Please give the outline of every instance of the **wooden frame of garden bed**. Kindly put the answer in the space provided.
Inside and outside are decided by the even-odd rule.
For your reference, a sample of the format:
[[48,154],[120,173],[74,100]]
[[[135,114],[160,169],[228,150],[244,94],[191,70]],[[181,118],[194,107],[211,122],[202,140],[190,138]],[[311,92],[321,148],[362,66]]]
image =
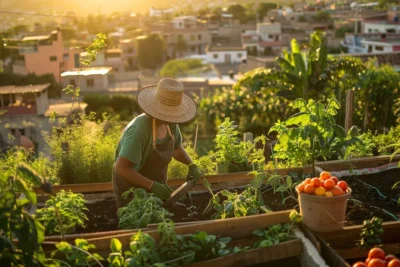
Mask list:
[[[328,251],[330,249],[326,247],[334,248],[334,252],[330,251],[328,254],[334,258],[333,254],[336,254],[343,259],[357,259],[362,258],[366,259],[370,248],[361,248],[356,245],[357,240],[360,240],[360,236],[363,226],[364,225],[356,225],[354,226],[344,227],[342,230],[333,232],[316,233],[317,238],[319,238],[321,242]],[[400,254],[400,221],[395,221],[393,222],[384,222],[382,225],[384,232],[381,239],[383,244],[381,248],[388,254]],[[337,260],[337,265],[333,266],[341,267],[350,266],[346,263],[344,263]]]
[[[177,234],[190,234],[199,231],[205,231],[209,234],[215,235],[219,237],[231,237],[234,244],[250,245],[250,241],[254,240],[253,231],[257,229],[266,228],[274,224],[285,223],[289,222],[289,215],[292,210],[284,211],[246,217],[225,219],[216,220],[202,221],[185,225],[176,225],[175,230]],[[295,239],[271,247],[255,249],[214,259],[207,261],[189,265],[193,267],[218,266],[245,266],[301,255],[303,249],[301,240]],[[107,256],[110,250],[110,243],[112,238],[118,238],[123,245],[124,250],[129,247],[131,236],[137,232],[133,231],[129,233],[117,234],[111,232],[106,236],[94,238],[89,238],[88,241],[96,246],[96,253]],[[143,229],[142,231],[150,235],[158,242],[160,238],[156,230],[149,230]],[[45,241],[43,245],[45,251],[49,251],[54,250],[54,246],[55,242],[49,242]]]
[[[359,158],[346,161],[340,160],[317,162],[315,165],[326,171],[336,171],[350,169],[357,169],[369,167],[377,167],[391,162],[392,161],[400,161],[400,155],[397,155],[392,158],[391,156],[380,156]],[[53,186],[53,190],[55,193],[61,190],[71,191],[75,193],[96,193],[113,191],[113,186],[111,182],[107,182],[103,183],[72,184]],[[247,172],[242,172],[238,173],[234,173],[213,175],[204,177],[210,183],[216,185],[229,182],[234,186],[239,186],[247,184],[249,180],[251,180],[255,177]],[[302,173],[310,173],[312,169],[311,165],[303,167],[284,168],[273,170],[268,170],[267,173],[276,173],[282,175],[286,175],[293,172]],[[172,179],[167,182],[169,186],[176,188],[182,185],[185,181],[185,179]],[[194,188],[194,191],[199,190],[205,190],[202,178]],[[35,186],[34,191],[39,194],[44,194],[43,190]],[[218,189],[218,185],[214,188]]]

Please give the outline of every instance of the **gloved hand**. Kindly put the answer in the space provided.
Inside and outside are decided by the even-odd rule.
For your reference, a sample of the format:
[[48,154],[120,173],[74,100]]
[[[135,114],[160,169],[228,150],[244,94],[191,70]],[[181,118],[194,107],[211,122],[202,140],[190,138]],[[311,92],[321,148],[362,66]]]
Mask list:
[[173,190],[169,188],[168,185],[159,183],[154,181],[150,189],[150,192],[156,194],[154,195],[163,200],[164,200],[168,199],[171,195],[172,191]]
[[186,181],[193,180],[196,182],[199,178],[203,176],[203,175],[196,164],[190,164],[189,167],[188,175],[187,176]]

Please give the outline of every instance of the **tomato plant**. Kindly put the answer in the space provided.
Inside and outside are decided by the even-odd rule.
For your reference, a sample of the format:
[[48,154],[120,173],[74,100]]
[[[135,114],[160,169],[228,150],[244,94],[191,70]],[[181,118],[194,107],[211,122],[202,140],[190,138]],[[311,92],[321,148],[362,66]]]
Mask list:
[[339,102],[334,99],[330,99],[325,107],[320,101],[317,102],[313,100],[296,99],[293,103],[293,108],[300,110],[284,122],[278,122],[270,129],[270,133],[276,131],[278,134],[278,142],[274,148],[275,152],[273,156],[274,158],[283,160],[292,166],[300,165],[304,166],[309,164],[313,164],[313,171],[315,172],[314,164],[317,159],[323,159],[325,160],[345,156],[346,147],[357,144],[363,145],[362,141],[358,138],[358,128],[354,126],[346,133],[343,127],[335,123],[334,117],[340,108]]

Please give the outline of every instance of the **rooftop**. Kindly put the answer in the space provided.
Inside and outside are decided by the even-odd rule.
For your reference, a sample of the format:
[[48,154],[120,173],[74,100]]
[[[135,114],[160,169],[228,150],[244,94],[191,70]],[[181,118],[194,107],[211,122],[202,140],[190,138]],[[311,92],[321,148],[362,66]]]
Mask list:
[[36,93],[41,92],[47,88],[50,84],[40,84],[38,85],[28,85],[18,86],[14,85],[2,86],[0,88],[0,94],[17,94],[32,93]]
[[36,41],[45,40],[49,38],[50,36],[48,35],[46,36],[35,36],[25,37],[21,40],[24,41]]
[[211,52],[226,51],[244,51],[246,50],[245,47],[241,46],[226,46],[222,45],[218,46],[215,45],[207,47],[207,52]]
[[106,53],[122,53],[122,50],[117,48],[115,49],[108,49],[107,48]]
[[80,69],[73,69],[62,73],[61,76],[62,77],[71,76],[75,76],[79,75],[83,76],[98,75],[104,75],[109,73],[112,69],[111,67],[93,67],[91,68],[87,68],[82,70]]

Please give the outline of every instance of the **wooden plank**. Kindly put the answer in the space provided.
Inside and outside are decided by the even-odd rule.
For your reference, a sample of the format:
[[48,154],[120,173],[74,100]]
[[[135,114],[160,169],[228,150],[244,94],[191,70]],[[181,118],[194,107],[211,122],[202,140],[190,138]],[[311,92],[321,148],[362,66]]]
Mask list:
[[[367,258],[370,248],[364,248],[354,247],[352,248],[348,248],[336,249],[336,252],[344,259],[350,259]],[[384,244],[380,247],[384,250],[386,254],[391,254],[396,255],[400,254],[400,243],[393,243],[391,244]]]
[[350,267],[350,265],[342,258],[339,255],[321,236],[317,233],[314,233],[314,235],[319,242],[321,246],[321,255],[329,267]]
[[163,205],[165,208],[173,206],[177,201],[185,195],[194,187],[196,182],[193,180],[189,180],[191,181],[187,181],[183,184],[177,189],[173,192],[169,199],[164,202]]
[[[362,225],[357,225],[353,226],[344,227],[342,230],[333,232],[324,232],[318,233],[322,238],[335,249],[347,249],[352,246],[354,246],[356,241],[360,240],[360,236],[362,229]],[[393,221],[391,222],[383,222],[382,226],[384,233],[382,236],[382,240],[384,244],[391,243],[397,243],[400,239],[400,221]]]
[[236,254],[232,254],[227,256],[214,259],[202,262],[190,264],[187,266],[192,267],[203,267],[214,266],[223,267],[246,266],[251,266],[257,264],[264,263],[270,261],[301,255],[302,251],[302,245],[301,240],[297,239],[281,243],[277,245],[269,247],[264,248],[254,249]]
[[[197,231],[204,231],[210,234],[221,236],[230,237],[233,239],[241,239],[251,237],[254,230],[264,228],[274,224],[289,222],[289,215],[292,210],[286,210],[288,211],[283,211],[251,216],[245,217],[203,221],[202,223],[196,224],[179,226],[175,228],[177,234],[186,234],[193,233]],[[116,235],[96,238],[88,239],[88,241],[94,244],[99,251],[108,251],[109,249],[111,239],[115,237],[119,239],[126,249],[129,245],[131,236],[132,236],[131,232],[126,234]],[[156,230],[144,231],[153,237],[157,241],[160,239]]]
[[352,90],[347,90],[346,95],[346,100],[345,119],[345,129],[347,133],[349,130],[353,125],[352,125],[353,107],[354,91]]
[[[378,156],[374,157],[359,158],[346,161],[342,160],[327,161],[321,162],[316,162],[316,165],[326,171],[335,171],[359,168],[374,167],[383,165],[391,162],[391,156]],[[111,182],[104,183],[74,184],[52,186],[55,193],[61,190],[72,191],[76,193],[104,192],[113,191],[113,186]],[[248,172],[221,174],[208,176],[199,179],[195,188],[205,188],[201,186],[203,184],[203,180],[207,179],[209,183],[214,184],[234,182],[239,182],[244,183],[254,178],[254,175],[249,175]],[[311,166],[307,166],[303,167],[284,168],[275,170],[268,170],[265,172],[272,174],[276,172],[281,175],[287,175],[294,172],[301,173],[311,173]],[[172,187],[178,187],[185,183],[185,179],[173,179],[167,181],[167,184]],[[43,190],[37,187],[34,187],[34,191],[39,194],[44,194]],[[400,154],[393,157],[392,162],[400,161]]]

